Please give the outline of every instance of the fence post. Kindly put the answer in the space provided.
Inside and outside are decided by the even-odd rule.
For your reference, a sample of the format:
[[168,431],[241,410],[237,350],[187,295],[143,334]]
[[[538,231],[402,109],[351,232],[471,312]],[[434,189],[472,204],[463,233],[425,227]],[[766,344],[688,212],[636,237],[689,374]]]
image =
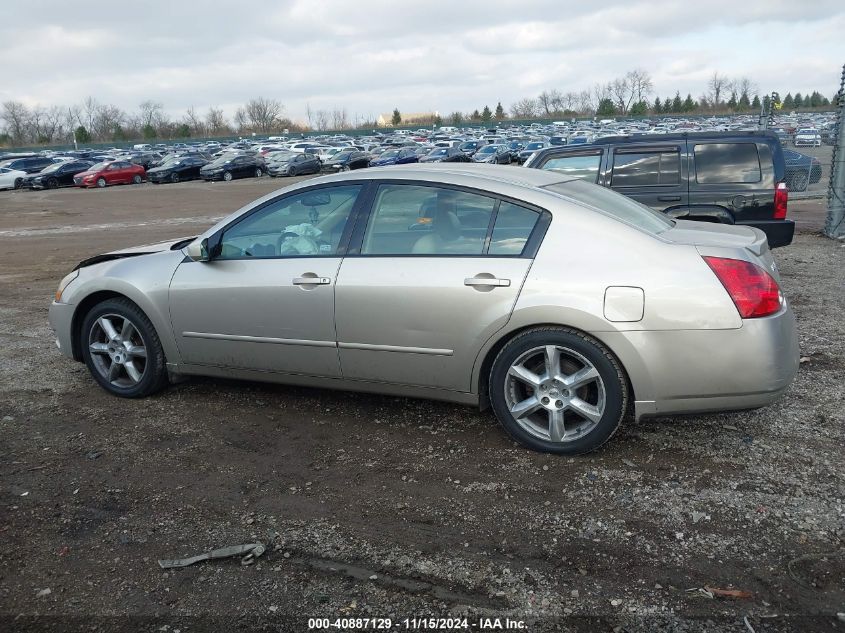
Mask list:
[[837,119],[836,138],[832,156],[831,171],[828,194],[828,209],[824,232],[829,238],[845,238],[845,66],[844,64],[840,84],[840,88],[837,94],[837,102],[838,112]]

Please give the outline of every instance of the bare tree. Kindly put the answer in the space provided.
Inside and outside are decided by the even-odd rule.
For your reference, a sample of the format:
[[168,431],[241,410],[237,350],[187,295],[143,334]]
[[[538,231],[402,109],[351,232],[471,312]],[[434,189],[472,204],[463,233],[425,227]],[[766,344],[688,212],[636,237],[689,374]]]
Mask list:
[[341,109],[335,108],[332,112],[332,128],[336,130],[345,129],[348,127],[347,113],[345,108]]
[[578,95],[577,101],[578,107],[577,105],[578,112],[584,114],[595,111],[597,107],[597,102],[594,103],[593,96],[589,90],[583,90]]
[[28,138],[31,116],[29,109],[22,102],[14,101],[8,101],[3,103],[2,113],[0,113],[0,117],[5,121],[8,132],[14,142],[20,143],[25,142]]
[[648,72],[643,69],[635,69],[626,73],[626,77],[631,93],[631,100],[629,103],[638,103],[647,100],[649,96],[653,93],[653,82]]
[[626,77],[615,78],[609,85],[610,89],[610,97],[618,109],[619,112],[623,114],[627,113],[630,104],[631,96],[631,89]]
[[536,116],[540,110],[541,106],[537,99],[525,98],[510,106],[510,111],[513,117],[519,119],[532,118]]
[[554,113],[559,112],[563,109],[562,104],[563,98],[561,94],[558,90],[554,89],[550,91],[544,91],[538,96],[537,101],[538,108],[548,117],[553,115]]
[[187,109],[184,119],[184,123],[191,129],[192,134],[201,135],[205,133],[205,127],[201,116],[197,112],[193,105]]
[[119,107],[112,105],[97,105],[92,124],[90,130],[93,136],[101,140],[106,140],[113,137],[126,121],[126,114]]
[[258,97],[247,102],[245,106],[245,114],[253,130],[258,131],[263,133],[271,131],[278,127],[279,120],[284,109],[281,103],[273,99],[266,99],[262,97]]
[[245,131],[248,126],[248,117],[246,111],[243,107],[239,107],[235,112],[234,121],[236,127],[239,132]]
[[314,128],[320,131],[324,131],[328,129],[329,119],[328,113],[324,110],[317,110],[314,114]]
[[228,131],[228,126],[222,109],[216,108],[212,106],[209,109],[205,117],[206,127],[209,133],[216,134]]
[[82,106],[85,118],[85,124],[88,130],[92,131],[94,126],[94,122],[99,104],[92,96],[88,96]]
[[757,94],[759,90],[757,84],[747,77],[740,77],[733,82],[735,91],[741,96],[745,95],[750,98]]
[[722,93],[727,89],[728,79],[727,77],[718,73],[718,71],[714,71],[712,76],[708,81],[709,97],[709,101],[715,109],[720,105]]

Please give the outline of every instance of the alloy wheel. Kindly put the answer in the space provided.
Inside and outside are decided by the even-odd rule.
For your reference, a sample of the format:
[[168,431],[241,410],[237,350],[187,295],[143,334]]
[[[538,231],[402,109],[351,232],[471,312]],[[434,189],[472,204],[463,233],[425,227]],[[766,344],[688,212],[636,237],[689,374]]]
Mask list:
[[567,443],[583,437],[590,433],[602,419],[606,405],[606,392],[604,383],[596,367],[580,353],[566,347],[557,345],[545,345],[531,349],[519,356],[509,369],[504,386],[505,401],[511,416],[522,429],[538,439],[559,443]]
[[104,314],[94,322],[89,332],[88,344],[93,366],[103,378],[116,387],[126,388],[135,386],[142,380],[147,367],[147,346],[137,327],[126,317],[116,314]]

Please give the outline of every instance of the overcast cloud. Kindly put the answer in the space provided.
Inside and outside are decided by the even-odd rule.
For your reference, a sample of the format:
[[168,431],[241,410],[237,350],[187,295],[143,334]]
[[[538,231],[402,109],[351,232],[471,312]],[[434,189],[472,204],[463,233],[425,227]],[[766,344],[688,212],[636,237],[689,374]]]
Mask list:
[[6,0],[0,34],[0,102],[12,99],[43,105],[79,103],[89,95],[132,112],[147,98],[160,102],[176,118],[192,105],[202,112],[209,106],[223,107],[229,117],[247,99],[259,96],[281,100],[289,117],[303,121],[307,103],[314,109],[346,108],[351,119],[373,117],[397,107],[404,112],[472,110],[501,101],[506,108],[518,99],[552,88],[564,91],[585,89],[637,67],[650,71],[659,95],[702,94],[712,71],[751,78],[764,93],[819,90],[830,98],[836,91],[845,54],[845,2],[817,0],[809,2],[715,0],[697,3],[635,0],[578,3],[558,0],[410,1],[343,0],[217,1],[70,2]]

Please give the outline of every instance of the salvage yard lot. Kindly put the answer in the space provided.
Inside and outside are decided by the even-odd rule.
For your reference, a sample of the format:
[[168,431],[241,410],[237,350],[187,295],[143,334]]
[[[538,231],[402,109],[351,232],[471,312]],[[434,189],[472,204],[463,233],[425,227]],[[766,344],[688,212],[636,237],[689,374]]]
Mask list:
[[[744,615],[757,631],[844,630],[835,613],[845,611],[843,403],[845,399],[845,246],[813,233],[823,219],[817,200],[789,204],[800,231],[793,245],[775,251],[786,295],[796,311],[804,363],[784,400],[760,411],[628,422],[601,452],[572,459],[532,453],[511,443],[488,412],[420,400],[197,378],[143,401],[117,400],[96,387],[84,366],[58,355],[47,321],[47,307],[61,277],[81,259],[113,249],[196,234],[230,211],[291,181],[264,179],[231,182],[0,194],[0,535],[0,618],[17,617],[16,630],[65,626],[54,616],[89,618],[105,629],[126,625],[118,616],[142,616],[137,629],[224,627],[288,623],[286,630],[307,630],[307,617],[404,617],[436,615],[507,615],[532,622],[528,630],[656,630],[686,618],[712,622],[707,631],[742,631]],[[272,548],[253,566],[241,566],[235,558],[164,572],[155,560],[187,556],[219,547],[272,539]],[[750,599],[710,598],[703,587],[746,590]],[[586,616],[563,625],[554,621],[565,615]]]

